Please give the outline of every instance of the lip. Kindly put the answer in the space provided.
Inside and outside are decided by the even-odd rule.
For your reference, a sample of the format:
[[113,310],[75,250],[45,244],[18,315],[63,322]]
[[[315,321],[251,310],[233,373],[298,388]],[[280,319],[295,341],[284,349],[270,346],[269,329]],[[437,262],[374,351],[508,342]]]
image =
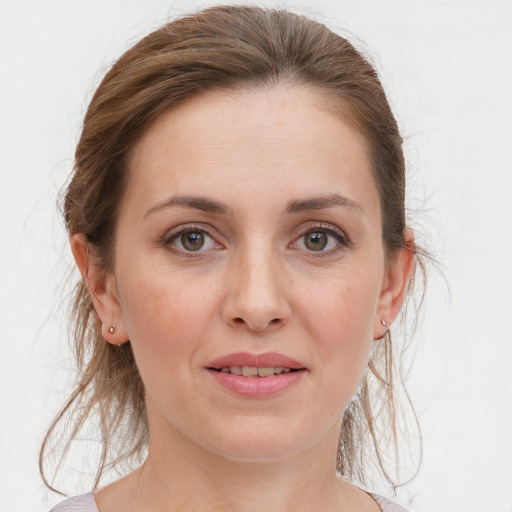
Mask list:
[[[245,352],[237,352],[218,358],[205,365],[205,370],[225,389],[237,396],[256,398],[262,398],[274,396],[292,387],[301,381],[307,369],[302,363],[285,355],[274,352],[268,352],[260,354],[253,354]],[[245,377],[221,372],[220,368],[232,366],[269,367],[278,367],[289,368],[295,371],[262,378],[258,377]]]
[[204,368],[219,370],[224,367],[236,366],[263,367],[281,367],[295,369],[293,370],[307,369],[304,364],[292,358],[276,352],[267,352],[260,354],[253,354],[245,352],[238,352],[220,357],[206,364]]

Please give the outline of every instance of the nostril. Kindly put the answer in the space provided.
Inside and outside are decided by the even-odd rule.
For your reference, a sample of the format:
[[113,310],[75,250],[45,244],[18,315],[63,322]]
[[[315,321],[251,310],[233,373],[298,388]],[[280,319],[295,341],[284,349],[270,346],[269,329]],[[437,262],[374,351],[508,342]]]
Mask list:
[[267,327],[274,325],[280,324],[282,319],[278,318],[274,318],[267,322],[263,322],[260,326],[257,322],[250,322],[245,319],[241,317],[234,317],[231,321],[235,324],[245,324],[251,329],[258,331],[263,331]]

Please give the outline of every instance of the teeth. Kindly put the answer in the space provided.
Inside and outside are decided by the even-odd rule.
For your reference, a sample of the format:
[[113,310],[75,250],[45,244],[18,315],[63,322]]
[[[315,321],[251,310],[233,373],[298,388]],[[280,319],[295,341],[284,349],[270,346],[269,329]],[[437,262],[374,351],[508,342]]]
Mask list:
[[220,369],[220,372],[225,373],[230,373],[234,375],[248,377],[268,377],[285,373],[289,373],[292,371],[291,368],[278,367],[252,367],[246,366],[242,367],[238,366],[233,366],[229,367],[224,367]]
[[244,377],[248,377],[257,376],[258,374],[258,369],[255,367],[251,367],[246,366],[242,367],[242,374]]
[[272,367],[261,367],[257,369],[257,373],[259,377],[266,377],[274,375],[274,368]]

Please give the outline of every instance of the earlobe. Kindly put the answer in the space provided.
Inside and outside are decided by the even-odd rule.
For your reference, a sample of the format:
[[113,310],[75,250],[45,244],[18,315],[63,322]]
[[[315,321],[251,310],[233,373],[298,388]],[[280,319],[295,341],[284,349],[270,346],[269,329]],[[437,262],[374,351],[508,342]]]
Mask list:
[[115,278],[112,274],[106,275],[105,270],[96,264],[93,259],[93,252],[84,234],[70,234],[70,241],[71,249],[77,266],[88,289],[92,299],[95,310],[101,324],[102,335],[106,341],[112,344],[119,345],[125,343],[129,338],[124,326],[123,317],[116,290]]
[[379,339],[383,337],[390,326],[396,318],[400,311],[409,287],[409,283],[415,266],[414,239],[414,235],[411,229],[407,228],[404,232],[405,245],[388,264],[386,270],[375,318],[374,327],[374,339]]

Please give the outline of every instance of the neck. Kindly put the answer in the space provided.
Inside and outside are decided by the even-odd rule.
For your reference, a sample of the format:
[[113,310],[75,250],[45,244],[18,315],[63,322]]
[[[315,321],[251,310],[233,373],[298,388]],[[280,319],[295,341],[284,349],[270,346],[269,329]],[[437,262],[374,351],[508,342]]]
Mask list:
[[201,447],[175,429],[164,432],[154,428],[149,431],[163,434],[150,437],[149,451],[145,463],[133,473],[96,493],[99,512],[133,512],[143,510],[166,512],[176,511],[185,512],[224,512],[229,511],[260,512],[267,509],[288,512],[300,510],[314,510],[319,512],[378,511],[378,506],[368,495],[337,476],[335,471],[336,451],[339,429],[339,425],[335,424],[315,444],[287,457],[281,457],[275,460],[241,461],[230,458]]
[[[230,460],[210,452],[204,453],[196,446],[191,450],[181,442],[171,446],[155,441],[150,443],[148,456],[144,464],[136,471],[118,483],[115,493],[110,495],[118,504],[124,502],[123,510],[153,510],[161,512],[190,512],[200,510],[204,512],[230,511],[259,512],[266,509],[287,512],[299,510],[332,511],[358,510],[350,505],[354,500],[354,487],[336,476],[335,469],[335,456],[332,452],[331,439],[325,446],[315,446],[285,460],[251,462]],[[116,509],[106,504],[101,507],[101,496],[96,495],[100,512]]]
[[234,461],[212,453],[197,453],[198,449],[187,451],[180,444],[180,449],[172,448],[166,450],[159,446],[150,446],[148,458],[138,473],[135,495],[144,503],[155,503],[149,509],[165,512],[173,510],[188,511],[212,511],[243,510],[247,512],[266,510],[294,511],[298,509],[311,510],[344,510],[339,506],[344,496],[334,469],[335,459],[327,452],[323,458],[318,457],[319,447],[315,447],[315,457],[310,453],[302,453],[283,461],[260,461],[256,462]]

